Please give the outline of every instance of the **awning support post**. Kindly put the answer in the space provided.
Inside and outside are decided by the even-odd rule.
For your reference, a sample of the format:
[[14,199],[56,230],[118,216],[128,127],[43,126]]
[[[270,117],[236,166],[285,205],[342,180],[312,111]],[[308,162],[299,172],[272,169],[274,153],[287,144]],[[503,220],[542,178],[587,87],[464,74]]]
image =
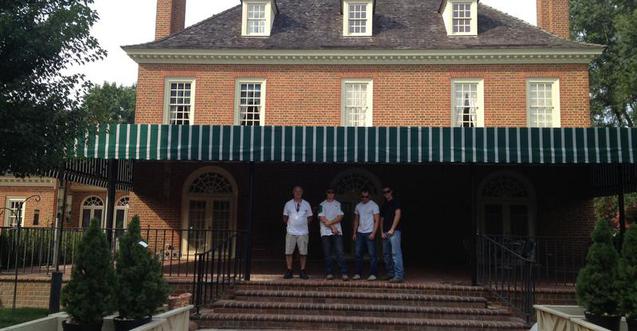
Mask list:
[[251,275],[252,253],[252,235],[254,220],[254,191],[255,187],[254,183],[255,177],[255,165],[252,161],[249,166],[249,191],[248,214],[248,218],[246,226],[245,247],[245,264],[244,271],[245,269],[244,281],[250,281]]
[[620,231],[620,237],[618,250],[622,250],[624,237],[626,231],[625,208],[624,182],[623,173],[623,169],[622,165],[617,165],[618,173],[618,207]]
[[115,248],[114,243],[114,237],[115,231],[113,231],[114,225],[114,218],[116,191],[116,186],[118,177],[119,161],[114,159],[108,161],[108,178],[107,199],[106,222],[107,239],[111,243],[111,247],[114,251]]
[[470,164],[471,182],[471,223],[473,235],[471,237],[471,258],[470,258],[472,274],[471,278],[472,280],[472,286],[478,286],[478,269],[477,256],[478,244],[477,237],[479,233],[478,226],[478,211],[476,199],[477,199],[476,185],[475,170],[475,166]]

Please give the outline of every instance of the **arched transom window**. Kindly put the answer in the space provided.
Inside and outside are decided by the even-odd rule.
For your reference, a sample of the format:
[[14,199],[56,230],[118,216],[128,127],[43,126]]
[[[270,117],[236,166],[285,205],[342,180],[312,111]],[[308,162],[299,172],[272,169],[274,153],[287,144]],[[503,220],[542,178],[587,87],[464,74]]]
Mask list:
[[232,185],[227,178],[222,175],[218,173],[209,172],[203,174],[194,180],[190,188],[190,193],[215,194],[222,194],[233,193]]
[[101,224],[103,219],[104,209],[104,204],[103,200],[99,197],[95,196],[91,196],[86,198],[82,204],[81,219],[81,223],[82,227],[88,227],[92,219],[97,219]]

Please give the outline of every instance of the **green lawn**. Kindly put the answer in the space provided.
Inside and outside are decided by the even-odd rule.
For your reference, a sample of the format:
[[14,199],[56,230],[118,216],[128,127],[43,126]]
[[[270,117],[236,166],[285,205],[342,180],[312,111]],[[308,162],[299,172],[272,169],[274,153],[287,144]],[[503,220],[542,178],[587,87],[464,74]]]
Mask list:
[[0,308],[0,328],[8,327],[9,326],[19,324],[28,321],[33,320],[44,317],[48,315],[47,309],[31,308],[19,308],[14,311],[10,308]]

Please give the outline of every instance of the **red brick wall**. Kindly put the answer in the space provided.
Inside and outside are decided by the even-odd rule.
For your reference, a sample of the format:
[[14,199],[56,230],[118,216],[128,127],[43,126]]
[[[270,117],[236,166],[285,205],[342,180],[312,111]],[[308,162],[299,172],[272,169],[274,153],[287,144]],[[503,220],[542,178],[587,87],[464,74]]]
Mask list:
[[194,78],[196,82],[195,105],[195,124],[234,124],[235,83],[238,78],[255,78],[266,79],[266,125],[341,125],[341,81],[348,78],[364,78],[373,79],[374,85],[373,114],[375,126],[451,126],[451,80],[462,78],[484,78],[484,90],[485,126],[527,127],[526,94],[526,80],[530,78],[560,78],[561,120],[563,127],[587,127],[591,125],[589,110],[589,89],[588,66],[583,64],[509,65],[389,65],[383,66],[305,65],[195,65],[141,64],[139,71],[136,123],[160,124],[163,120],[164,102],[164,86],[166,78]]
[[155,40],[161,39],[184,29],[185,23],[186,0],[157,0],[156,25]]
[[[44,227],[55,223],[56,191],[54,187],[40,187],[18,186],[8,186],[4,187],[0,187],[0,207],[7,207],[7,199],[15,197],[26,198],[33,195],[39,195],[41,199],[38,203],[34,198],[26,202],[26,207],[24,211],[24,226],[29,227],[33,227],[33,220],[34,210],[38,209],[40,213],[39,223],[38,227]],[[5,216],[6,210],[0,217],[0,225],[4,226]]]
[[570,23],[569,12],[570,8],[569,4],[569,0],[537,0],[537,26],[562,38],[570,39]]

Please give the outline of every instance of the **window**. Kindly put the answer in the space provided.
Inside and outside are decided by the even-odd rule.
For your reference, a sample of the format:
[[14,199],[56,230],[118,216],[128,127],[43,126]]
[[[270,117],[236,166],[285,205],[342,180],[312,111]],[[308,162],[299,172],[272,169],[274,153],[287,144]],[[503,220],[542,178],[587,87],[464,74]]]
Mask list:
[[471,3],[453,3],[453,33],[471,33]]
[[359,127],[372,126],[373,122],[372,114],[373,112],[372,101],[373,91],[373,84],[371,80],[367,80],[365,81],[344,81],[342,89],[343,98],[342,102],[343,106],[342,113],[342,122],[344,126],[353,127]]
[[483,84],[482,80],[470,81],[460,80],[452,81],[452,125],[456,127],[465,127],[469,128],[476,127],[484,127],[483,97]]
[[251,37],[266,37],[270,35],[273,21],[276,13],[276,7],[273,3],[274,0],[262,0],[254,1],[244,0],[242,7],[242,36]]
[[96,196],[92,196],[85,199],[82,205],[82,209],[80,222],[83,228],[87,228],[89,226],[91,219],[97,219],[101,225],[103,218],[104,204],[102,199]]
[[372,1],[358,1],[352,2],[345,0],[343,3],[343,19],[344,23],[343,32],[344,36],[372,36],[372,27],[373,5]]
[[167,98],[166,102],[167,106],[165,123],[173,125],[192,125],[194,122],[194,81],[190,80],[169,80],[167,83]]
[[6,208],[9,210],[5,210],[5,226],[13,227],[18,225],[18,211],[20,208],[20,213],[19,218],[21,226],[24,224],[24,216],[26,208],[25,199],[23,198],[8,198],[6,204]]
[[115,209],[115,226],[117,229],[121,229],[125,228],[125,224],[128,217],[129,200],[130,200],[128,196],[123,196],[117,203]]
[[235,121],[237,125],[246,126],[259,126],[264,125],[265,91],[265,81],[259,80],[252,80],[244,81],[242,80],[237,82],[237,93],[236,102],[237,106],[236,113],[236,117]]
[[528,82],[527,90],[528,98],[528,123],[529,127],[538,127],[543,128],[560,127],[559,92],[559,80],[532,80]]
[[33,218],[33,225],[35,226],[39,225],[40,215],[40,211],[39,209],[35,209],[34,211]]

